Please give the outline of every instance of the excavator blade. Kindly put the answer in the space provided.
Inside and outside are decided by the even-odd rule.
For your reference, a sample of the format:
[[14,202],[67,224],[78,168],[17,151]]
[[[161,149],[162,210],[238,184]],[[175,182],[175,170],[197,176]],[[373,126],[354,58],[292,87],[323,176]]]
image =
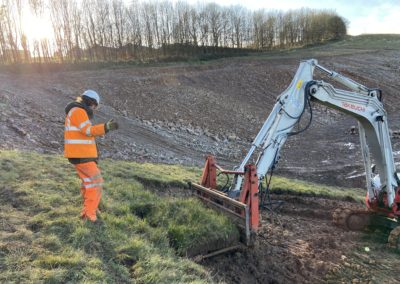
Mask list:
[[[234,171],[228,171],[223,169],[216,164],[215,157],[209,155],[206,160],[205,166],[199,183],[190,183],[190,187],[194,190],[195,195],[206,204],[206,205],[226,214],[240,229],[243,234],[243,240],[246,245],[251,245],[252,241],[252,237],[259,227],[259,211],[258,188],[258,181],[255,165],[247,165],[244,172]],[[235,199],[229,196],[225,193],[217,189],[217,170],[221,173],[228,175],[243,175],[243,184],[238,199]]]
[[205,187],[199,184],[193,183],[192,182],[191,187],[194,191],[196,196],[201,200],[208,206],[214,209],[227,215],[240,229],[244,230],[246,244],[249,244],[250,240],[250,219],[249,208],[247,205],[229,197],[225,194],[217,190]]

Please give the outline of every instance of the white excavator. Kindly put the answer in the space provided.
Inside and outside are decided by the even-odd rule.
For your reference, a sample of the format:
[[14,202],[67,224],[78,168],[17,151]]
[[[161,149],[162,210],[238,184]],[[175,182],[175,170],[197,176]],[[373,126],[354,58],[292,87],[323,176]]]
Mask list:
[[[396,171],[392,150],[388,125],[387,115],[382,102],[382,92],[378,89],[371,89],[344,76],[328,69],[318,64],[317,59],[302,61],[290,85],[279,97],[269,116],[254,140],[249,151],[239,166],[233,170],[225,170],[216,163],[215,157],[209,155],[199,184],[191,184],[197,195],[208,204],[231,215],[244,230],[247,244],[251,242],[252,232],[256,232],[259,226],[259,208],[264,192],[263,181],[267,174],[272,172],[278,162],[280,150],[289,137],[300,133],[307,129],[312,119],[312,112],[311,101],[319,103],[354,117],[358,122],[361,150],[365,166],[367,193],[366,198],[366,210],[355,210],[347,208],[339,208],[333,212],[333,219],[334,223],[348,230],[359,230],[372,223],[390,219],[391,232],[388,240],[391,245],[400,249],[400,227],[398,221],[400,214],[400,176]],[[319,80],[314,80],[314,70],[318,70],[350,90],[337,89],[332,84]],[[301,119],[308,107],[310,112],[308,124],[301,130],[294,131],[295,126]],[[216,181],[219,174],[233,175],[232,183],[222,186]],[[256,164],[249,164],[250,159],[258,152]]]

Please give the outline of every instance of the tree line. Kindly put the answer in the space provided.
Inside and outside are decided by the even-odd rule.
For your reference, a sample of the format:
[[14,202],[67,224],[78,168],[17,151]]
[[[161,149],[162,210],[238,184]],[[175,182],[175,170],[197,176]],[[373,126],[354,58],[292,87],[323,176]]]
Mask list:
[[[215,3],[199,3],[192,5],[184,1],[174,3],[167,0],[154,1],[94,0],[0,0],[0,64],[27,62],[90,62],[111,61],[179,56],[193,56],[204,54],[242,52],[246,50],[264,51],[276,48],[287,48],[315,44],[334,39],[339,39],[345,36],[347,32],[346,21],[333,10],[317,10],[305,8],[290,11],[262,10],[252,11],[242,6],[221,6]],[[52,34],[42,39],[30,40],[23,26],[24,14],[27,10],[38,18],[49,14],[49,24],[52,28]]]

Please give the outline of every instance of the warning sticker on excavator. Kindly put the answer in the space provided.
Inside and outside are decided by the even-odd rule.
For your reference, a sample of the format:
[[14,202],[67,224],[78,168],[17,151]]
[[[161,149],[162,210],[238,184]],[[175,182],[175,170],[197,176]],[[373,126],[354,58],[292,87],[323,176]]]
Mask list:
[[301,80],[299,80],[296,85],[296,88],[299,89],[301,88],[303,81]]

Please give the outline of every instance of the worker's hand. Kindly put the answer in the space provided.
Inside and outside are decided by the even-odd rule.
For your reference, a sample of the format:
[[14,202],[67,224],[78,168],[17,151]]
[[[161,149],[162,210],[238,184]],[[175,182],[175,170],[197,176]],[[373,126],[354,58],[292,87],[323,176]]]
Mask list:
[[110,119],[105,125],[105,130],[106,132],[118,129],[119,127],[118,123],[116,122],[112,119]]

